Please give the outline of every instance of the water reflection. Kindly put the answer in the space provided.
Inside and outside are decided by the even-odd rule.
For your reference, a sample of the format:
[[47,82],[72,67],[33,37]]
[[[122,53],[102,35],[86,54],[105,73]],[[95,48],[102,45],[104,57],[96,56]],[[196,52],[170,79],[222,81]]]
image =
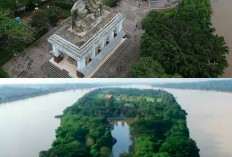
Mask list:
[[112,153],[113,157],[119,157],[119,155],[123,152],[127,152],[129,151],[129,147],[132,143],[132,141],[130,139],[130,135],[129,124],[128,126],[127,122],[123,121],[118,121],[114,123],[114,126],[112,132],[111,130],[112,135],[117,141],[114,145],[112,151]]

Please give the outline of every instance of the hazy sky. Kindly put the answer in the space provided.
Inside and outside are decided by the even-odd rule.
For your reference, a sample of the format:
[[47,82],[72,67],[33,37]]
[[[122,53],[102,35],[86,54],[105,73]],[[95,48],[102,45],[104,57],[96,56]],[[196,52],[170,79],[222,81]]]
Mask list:
[[60,78],[61,79],[55,78],[46,79],[44,78],[26,78],[28,79],[22,78],[12,78],[10,79],[0,79],[0,84],[36,84],[55,83],[158,83],[177,82],[195,82],[199,81],[216,80],[224,80],[222,79],[214,79],[202,78],[204,79],[196,78],[155,78],[147,79],[141,78],[143,79],[133,78],[128,78],[130,79],[122,78],[105,78],[91,79],[93,78],[87,79],[82,79],[72,78],[68,79]]

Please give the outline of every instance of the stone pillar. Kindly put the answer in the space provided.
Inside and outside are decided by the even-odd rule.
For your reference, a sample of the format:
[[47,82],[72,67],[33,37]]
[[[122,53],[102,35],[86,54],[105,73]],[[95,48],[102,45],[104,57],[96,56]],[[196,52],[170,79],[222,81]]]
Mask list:
[[84,76],[81,72],[81,71],[85,66],[85,58],[81,58],[80,60],[77,60],[77,71],[76,71],[78,79],[79,78],[83,78]]
[[100,47],[102,51],[105,45],[105,39],[103,38],[102,37]]
[[113,30],[110,34],[109,40],[111,43],[114,39],[114,32]]
[[122,22],[124,21],[120,21],[119,24],[118,28],[119,26],[118,30],[119,28],[119,32],[123,31],[122,30]]
[[61,51],[59,51],[53,44],[53,54],[54,60],[57,64],[58,63],[63,59],[63,55]]
[[116,27],[116,34],[119,34],[120,30],[119,32],[119,23]]
[[94,59],[95,55],[96,48],[94,47],[92,47],[89,52],[90,58],[93,59]]
[[81,72],[80,71],[85,67],[85,58],[81,58],[81,59],[77,61],[77,71]]

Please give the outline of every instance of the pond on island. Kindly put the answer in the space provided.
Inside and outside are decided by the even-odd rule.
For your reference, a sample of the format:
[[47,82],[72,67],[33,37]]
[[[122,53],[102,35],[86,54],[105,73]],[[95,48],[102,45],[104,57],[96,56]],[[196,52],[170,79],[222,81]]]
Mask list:
[[113,126],[113,128],[111,132],[113,137],[118,141],[114,144],[114,145],[112,149],[112,157],[119,157],[121,153],[130,151],[129,150],[129,148],[132,143],[131,139],[130,138],[130,131],[129,126],[126,121],[114,121],[116,122],[112,122]]

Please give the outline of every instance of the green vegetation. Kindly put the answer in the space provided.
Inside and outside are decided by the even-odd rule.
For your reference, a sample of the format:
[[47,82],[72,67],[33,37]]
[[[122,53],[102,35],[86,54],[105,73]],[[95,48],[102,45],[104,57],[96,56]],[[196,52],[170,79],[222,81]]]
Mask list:
[[46,94],[64,91],[72,90],[79,89],[77,90],[83,89],[87,89],[91,88],[96,87],[96,85],[87,83],[82,83],[78,84],[74,83],[75,84],[39,84],[41,85],[35,84],[27,84],[29,85],[21,84],[22,85],[16,84],[0,85],[0,104],[2,103],[19,100],[22,99],[26,99],[28,98]]
[[[119,117],[123,115],[124,118],[131,118],[130,128],[130,132],[133,143],[131,147],[130,152],[121,154],[122,157],[199,157],[199,150],[193,140],[189,138],[189,132],[186,123],[186,113],[181,108],[172,95],[166,92],[157,90],[118,89],[98,89],[90,92],[76,102],[73,106],[69,107],[65,110],[61,120],[61,125],[56,131],[56,139],[49,150],[40,152],[40,157],[110,157],[112,147],[115,141],[111,134],[111,125],[109,121],[109,118]],[[105,96],[110,94],[114,97],[108,98]]]
[[9,77],[8,73],[4,71],[4,70],[0,68],[0,78],[8,78]]
[[[134,66],[132,66],[131,73],[133,77],[140,77],[140,76],[145,68],[143,61],[143,57],[152,57],[158,66],[158,70],[155,69],[152,71],[150,66],[147,67],[149,72],[153,73],[153,71],[159,72],[163,68],[166,74],[171,75],[179,74],[183,77],[217,77],[222,75],[224,68],[228,66],[225,55],[228,53],[228,48],[225,43],[224,38],[214,35],[215,29],[211,27],[211,9],[209,0],[183,0],[180,6],[179,13],[176,20],[174,19],[175,13],[174,9],[162,12],[151,11],[142,22],[142,27],[145,31],[142,37],[140,46],[142,59]],[[160,75],[145,75],[150,78],[154,76],[161,77],[164,75],[162,70]],[[143,68],[136,68],[140,66]]]
[[0,2],[0,6],[2,9],[6,9],[12,11],[10,12],[15,12],[20,8],[26,6],[32,6],[36,3],[39,4],[43,2],[42,0],[17,0],[17,2],[14,0],[1,0]]
[[32,26],[38,28],[46,27],[48,22],[48,12],[44,10],[38,9],[39,10],[35,10],[32,15],[31,20],[32,20],[31,23]]
[[64,16],[61,8],[53,6],[49,8],[48,13],[49,22],[53,25],[55,26],[58,22],[59,18],[60,19],[68,18]]
[[[1,7],[0,10],[0,66],[7,62],[13,55],[15,52],[19,52],[27,45],[33,40],[33,36],[32,33],[29,28],[21,23],[17,23],[16,20],[11,18],[9,13],[6,11],[1,10]],[[0,77],[6,77],[6,72],[5,72],[2,70],[1,69]]]
[[31,24],[32,26],[38,28],[36,29],[47,28],[50,23],[52,26],[56,26],[57,24],[60,19],[64,19],[70,16],[70,13],[67,14],[65,11],[63,14],[63,10],[61,8],[53,6],[50,7],[50,8],[46,10],[40,9],[34,11],[31,18]]
[[[64,19],[70,16],[70,10],[66,10],[56,7],[52,3],[49,8],[47,8],[36,10],[29,15],[29,19],[31,18],[31,21],[25,22],[17,22],[15,18],[17,12],[17,16],[23,14],[20,17],[28,16],[26,13],[21,13],[17,10],[21,7],[26,6],[26,8],[32,7],[34,10],[34,2],[39,4],[43,2],[39,0],[20,0],[15,3],[15,0],[6,0],[8,1],[2,0],[4,1],[0,1],[0,66],[6,63],[8,60],[12,58],[14,54],[17,54],[47,33],[50,25],[55,26],[60,19]],[[0,77],[7,77],[8,75],[1,68]]]
[[156,85],[154,85],[155,87],[170,88],[188,89],[207,90],[212,90],[219,91],[232,92],[232,79],[228,79],[230,80],[225,80],[209,81],[196,82],[186,83],[171,83]]
[[55,2],[55,6],[65,9],[66,9],[70,10],[72,7],[76,0],[56,0]]
[[113,7],[117,5],[117,3],[121,0],[104,0],[104,5],[111,7]]
[[130,70],[130,75],[131,73],[132,77],[141,78],[168,78],[173,77],[177,78],[178,77],[182,77],[179,75],[168,75],[166,74],[164,69],[159,62],[158,62],[151,57],[144,57],[139,60],[141,61],[139,61],[133,65],[132,66]]

